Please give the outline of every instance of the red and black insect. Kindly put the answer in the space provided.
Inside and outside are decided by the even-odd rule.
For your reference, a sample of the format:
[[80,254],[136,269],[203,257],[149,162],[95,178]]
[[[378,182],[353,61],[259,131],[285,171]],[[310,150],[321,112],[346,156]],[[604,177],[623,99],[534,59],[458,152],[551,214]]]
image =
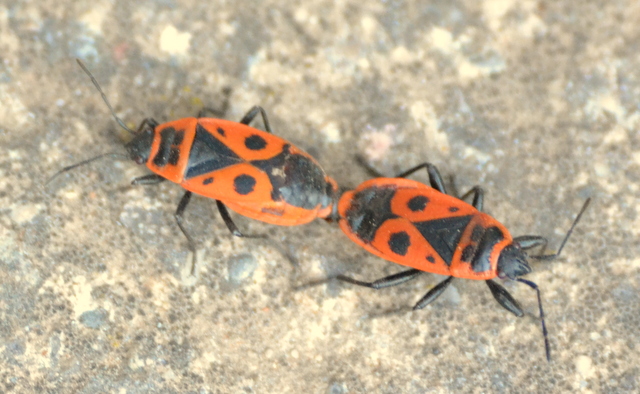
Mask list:
[[[183,225],[183,215],[193,193],[214,199],[225,224],[234,235],[244,237],[231,218],[226,207],[244,216],[272,224],[287,226],[305,224],[316,218],[326,218],[332,214],[337,193],[337,184],[324,171],[313,157],[285,140],[272,134],[267,115],[262,107],[254,106],[239,122],[203,117],[207,112],[220,113],[212,108],[204,108],[195,118],[186,118],[161,124],[150,118],[144,119],[135,132],[128,128],[116,114],[96,80],[83,63],[78,60],[78,64],[89,76],[119,125],[134,136],[126,146],[128,158],[139,164],[145,164],[153,173],[133,180],[131,184],[155,184],[168,180],[182,186],[186,191],[179,203],[175,215],[178,225],[188,241],[190,250],[195,254],[195,244]],[[54,177],[72,169],[106,156],[123,156],[120,154],[108,153],[62,169]],[[259,113],[262,118],[266,131],[248,126]]]
[[[539,287],[534,283],[520,277],[532,272],[527,259],[549,260],[557,258],[589,203],[590,199],[585,202],[557,252],[553,254],[541,254],[546,250],[547,238],[528,235],[513,238],[505,227],[494,218],[483,212],[483,190],[477,185],[459,199],[446,194],[444,184],[437,168],[429,163],[423,163],[393,178],[375,178],[361,184],[355,190],[344,193],[340,199],[338,205],[340,227],[351,240],[373,254],[395,263],[413,268],[372,282],[364,282],[341,275],[336,278],[353,284],[378,289],[400,284],[415,278],[425,272],[450,276],[431,290],[415,304],[414,310],[423,308],[438,298],[455,278],[484,280],[500,305],[520,318],[524,313],[518,302],[503,287],[492,280],[497,277],[519,281],[536,290],[547,359],[550,360],[550,349]],[[403,178],[425,167],[429,175],[431,188],[419,182]],[[528,255],[526,251],[540,246],[540,254]],[[461,200],[473,194],[473,200],[471,205]]]

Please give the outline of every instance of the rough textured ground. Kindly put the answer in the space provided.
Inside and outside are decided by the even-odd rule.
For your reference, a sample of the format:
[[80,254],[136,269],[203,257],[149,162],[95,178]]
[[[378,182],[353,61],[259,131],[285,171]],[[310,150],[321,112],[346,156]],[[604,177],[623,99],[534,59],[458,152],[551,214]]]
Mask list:
[[[640,162],[640,4],[636,1],[362,1],[358,0],[262,1],[0,1],[0,379],[0,392],[240,392],[277,393],[568,392],[635,392],[639,391],[640,261],[638,251]],[[354,186],[368,177],[353,157],[358,152],[382,173],[390,174],[429,159],[463,191],[478,183],[486,189],[485,209],[508,226],[515,235],[538,234],[549,237],[554,249],[587,196],[593,203],[559,261],[535,263],[530,278],[542,287],[554,361],[545,361],[534,293],[524,285],[506,284],[528,313],[518,320],[496,304],[483,283],[458,280],[438,302],[416,313],[405,310],[441,279],[430,275],[399,287],[377,291],[333,283],[305,286],[341,272],[372,280],[401,269],[351,245],[336,226],[319,221],[299,228],[277,228],[237,217],[244,231],[270,234],[272,242],[231,238],[210,200],[197,197],[185,216],[202,252],[196,279],[187,273],[188,249],[172,217],[182,189],[169,183],[154,187],[129,187],[130,179],[147,172],[129,161],[101,161],[42,185],[57,169],[94,155],[121,149],[124,136],[75,60],[81,57],[98,78],[119,115],[132,127],[148,115],[162,121],[193,115],[203,106],[220,104],[224,87],[232,88],[229,119],[237,120],[255,103],[266,107],[276,132],[312,153],[341,185]]]

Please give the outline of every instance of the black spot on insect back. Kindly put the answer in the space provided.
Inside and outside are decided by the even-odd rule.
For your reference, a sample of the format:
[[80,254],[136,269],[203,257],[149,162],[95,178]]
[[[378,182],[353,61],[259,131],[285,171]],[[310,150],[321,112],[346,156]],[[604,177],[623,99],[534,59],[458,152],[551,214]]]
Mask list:
[[390,250],[394,253],[401,256],[405,256],[411,243],[410,236],[406,232],[403,231],[391,234],[388,243]]
[[252,176],[245,174],[237,176],[234,180],[234,188],[237,193],[241,195],[245,195],[250,194],[254,190],[256,183],[256,179]]
[[258,151],[263,149],[266,147],[267,143],[264,138],[258,135],[251,135],[245,139],[245,144],[246,148],[251,150]]
[[425,196],[419,195],[412,198],[408,202],[407,206],[411,211],[416,212],[423,212],[426,207],[429,201],[429,199]]

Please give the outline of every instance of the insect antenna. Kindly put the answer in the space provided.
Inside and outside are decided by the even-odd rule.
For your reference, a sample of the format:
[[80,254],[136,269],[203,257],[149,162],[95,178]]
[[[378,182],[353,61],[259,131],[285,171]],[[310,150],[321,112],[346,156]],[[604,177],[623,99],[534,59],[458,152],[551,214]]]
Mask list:
[[570,228],[556,253],[545,255],[538,255],[528,256],[531,258],[539,260],[552,260],[558,257],[560,254],[571,235],[574,229],[581,218],[583,214],[589,205],[592,198],[588,198],[583,205],[580,211],[573,222]]
[[104,92],[102,90],[100,86],[97,81],[93,75],[82,62],[80,59],[76,59],[76,61],[81,68],[90,78],[92,82],[96,88],[100,93],[103,100],[109,109],[111,113],[114,118],[122,128],[126,130],[132,134],[135,134],[135,132],[126,126],[124,122],[116,115]]
[[[87,159],[75,164],[65,167],[57,172],[46,181],[44,185],[46,186],[52,182],[56,178],[60,175],[78,167],[88,164],[105,157],[113,157],[119,159],[129,159],[129,156],[125,154],[117,152],[109,152]],[[100,94],[103,100],[109,109],[113,117],[121,127],[133,135],[137,134],[134,131],[127,127],[125,123],[116,115],[104,92],[102,90],[96,79],[80,59],[76,59],[76,61],[81,68],[90,78],[93,84]]]
[[50,177],[45,183],[44,186],[48,185],[56,178],[60,175],[78,167],[88,164],[103,158],[110,156],[119,159],[129,159],[129,157],[125,154],[117,152],[110,152],[103,154],[99,155],[68,166],[63,168]]

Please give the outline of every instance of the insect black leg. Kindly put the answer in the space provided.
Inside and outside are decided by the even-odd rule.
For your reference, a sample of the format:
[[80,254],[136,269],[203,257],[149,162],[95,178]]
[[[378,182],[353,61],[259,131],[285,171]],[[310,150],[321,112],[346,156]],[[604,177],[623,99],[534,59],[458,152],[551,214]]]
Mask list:
[[265,128],[268,133],[272,133],[270,124],[265,111],[261,106],[255,106],[250,109],[240,121],[241,124],[249,125],[258,114],[258,113],[262,113],[261,114]]
[[153,185],[158,184],[166,180],[165,178],[157,174],[149,174],[144,176],[138,177],[132,180],[131,184],[134,185]]
[[416,303],[412,310],[422,309],[437,299],[446,289],[454,278],[455,277],[451,276],[445,280],[441,282],[432,289]]
[[[524,313],[518,302],[509,294],[505,288],[491,280],[487,280],[486,282],[494,297],[500,305],[518,317],[522,317]],[[548,333],[545,324],[540,292],[538,286],[534,283],[524,279],[518,278],[516,280],[529,286],[537,292],[541,322],[545,344],[545,349],[547,360],[550,361],[550,347],[548,339]]]
[[266,238],[266,236],[261,234],[256,235],[252,235],[244,234],[240,232],[237,226],[233,221],[225,205],[220,201],[216,199],[216,203],[221,216],[225,224],[229,230],[234,236],[246,238]]
[[335,277],[336,279],[353,284],[360,286],[367,287],[375,289],[379,289],[393,286],[401,284],[413,279],[425,272],[415,269],[412,269],[405,271],[376,280],[372,282],[366,282],[357,280],[343,275],[339,275]]
[[541,294],[538,285],[530,281],[524,279],[518,278],[516,280],[527,285],[537,291],[537,295],[539,307],[539,311],[542,328],[545,344],[546,357],[549,362],[550,360],[550,345],[548,339],[548,333],[545,322],[544,315],[541,298]]
[[[425,162],[411,168],[401,173],[396,175],[395,178],[405,178],[422,169],[426,168],[428,173],[431,187],[432,187],[442,193],[447,194],[442,177],[438,170],[436,166],[430,163]],[[367,171],[375,177],[385,177],[372,167],[366,163],[364,159],[356,155],[356,158],[360,164],[364,166]]]
[[442,193],[447,194],[442,177],[438,170],[436,166],[430,163],[427,163],[427,169],[429,176],[430,181],[430,185],[435,189]]
[[[366,162],[366,161],[361,155],[356,155],[356,160],[372,177],[377,178],[383,178],[388,176],[381,173],[376,169]],[[418,165],[395,176],[395,178],[405,178],[410,175],[418,171],[419,170],[427,167],[428,163],[422,163]]]
[[195,243],[192,238],[186,230],[183,224],[183,215],[188,204],[189,203],[193,192],[187,191],[183,196],[180,201],[174,216],[179,227],[186,238],[187,238],[189,250],[192,252],[191,271],[190,271],[193,276],[195,272],[196,254],[196,248]]
[[401,173],[396,176],[398,178],[405,178],[423,168],[426,168],[428,173],[431,187],[442,193],[447,194],[442,177],[438,170],[436,166],[430,163],[426,162],[414,167]]
[[448,184],[448,188],[450,191],[451,195],[457,198],[459,198],[460,194],[458,189],[457,186],[455,177],[454,173],[449,175]]
[[397,178],[405,178],[422,169],[425,168],[431,164],[426,162],[425,162],[411,168],[395,176]]
[[223,91],[224,98],[222,104],[220,108],[204,107],[197,113],[197,118],[202,118],[206,117],[206,114],[209,113],[213,114],[216,117],[220,118],[224,117],[229,107],[229,97],[231,92],[231,88],[225,88]]
[[512,297],[504,287],[498,284],[491,280],[485,280],[492,294],[498,303],[503,307],[518,317],[522,317],[524,313],[518,302]]
[[546,238],[539,236],[526,235],[524,236],[515,237],[513,240],[514,243],[518,243],[523,250],[531,249],[540,246],[539,253],[542,254],[546,250],[548,242]]
[[157,121],[152,118],[145,118],[140,124],[136,131],[136,135],[137,134],[141,133],[144,129],[149,128],[152,130],[156,130],[155,129],[159,124]]
[[484,210],[483,209],[484,191],[480,186],[474,186],[473,188],[460,197],[458,198],[461,200],[465,200],[469,195],[473,194],[473,198],[472,203],[473,207],[480,211]]
[[356,155],[355,158],[358,164],[364,168],[369,174],[371,176],[375,178],[382,178],[386,177],[386,176],[370,165],[365,159],[365,158],[359,155]]

